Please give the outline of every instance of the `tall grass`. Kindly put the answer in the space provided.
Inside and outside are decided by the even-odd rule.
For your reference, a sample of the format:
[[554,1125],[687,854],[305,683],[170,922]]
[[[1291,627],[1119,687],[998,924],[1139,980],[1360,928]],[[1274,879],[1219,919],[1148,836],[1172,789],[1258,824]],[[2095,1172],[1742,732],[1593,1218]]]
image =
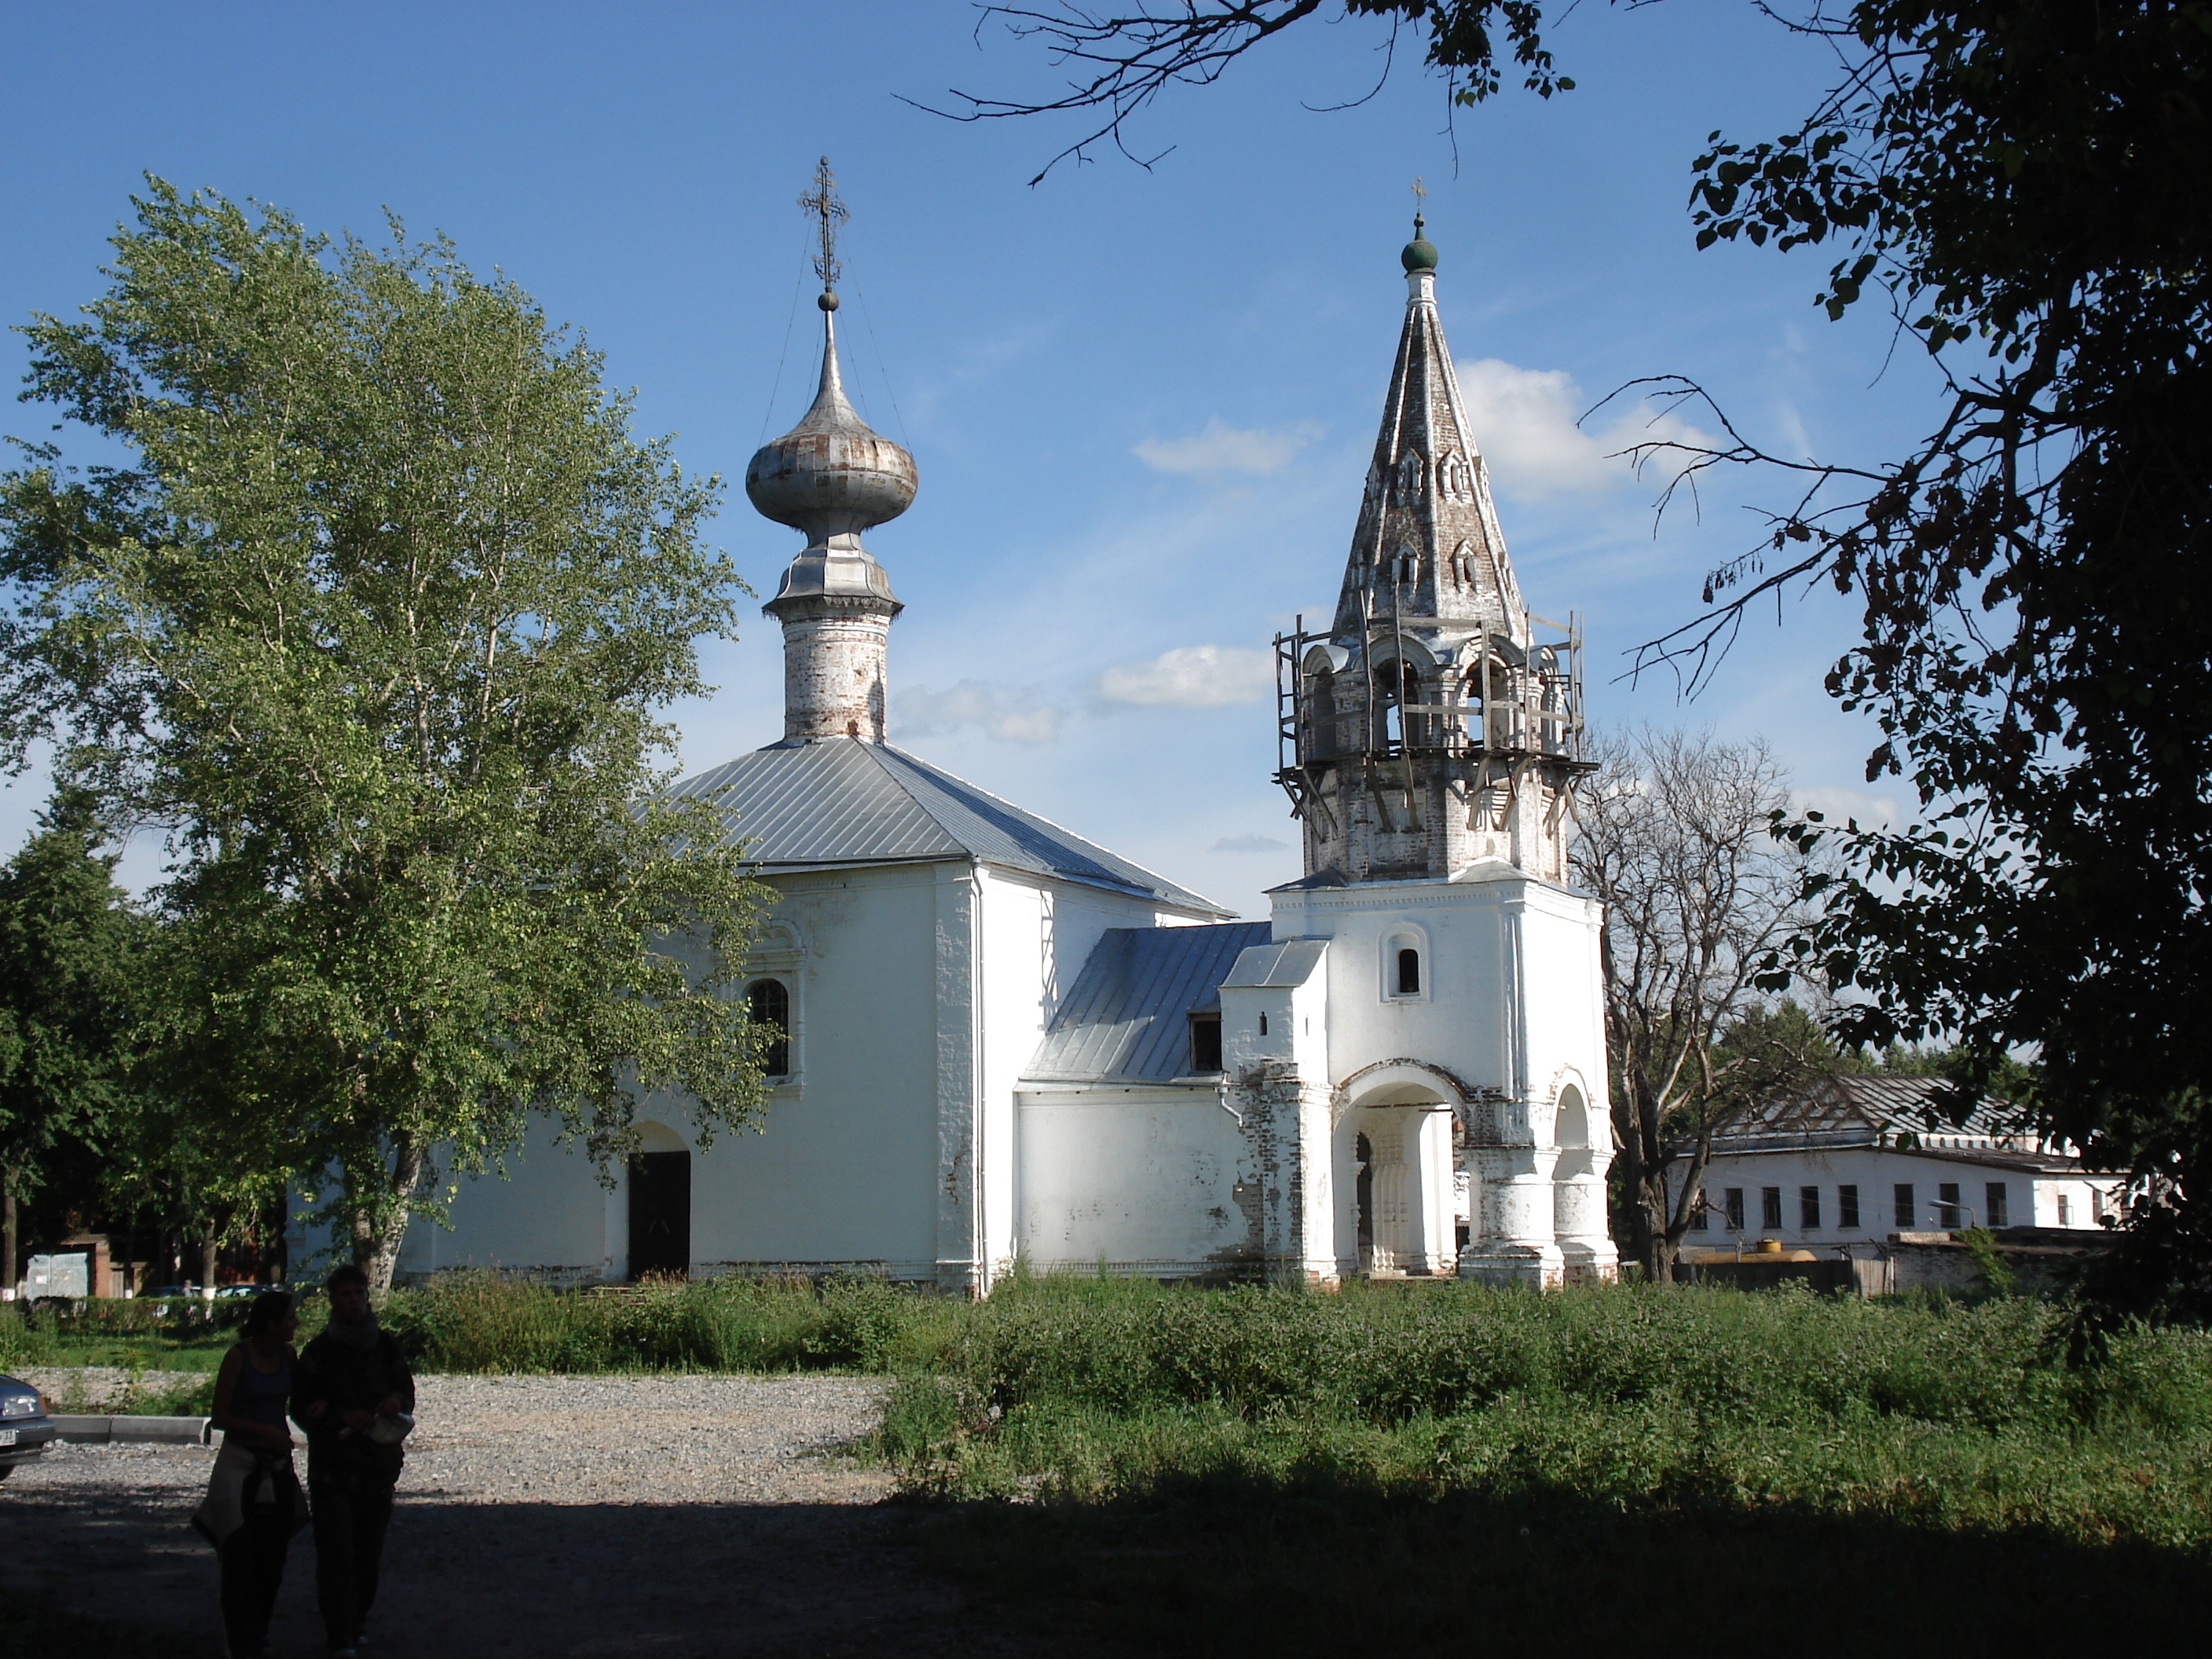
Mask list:
[[1886,1304],[1693,1288],[1582,1290],[1540,1296],[1455,1285],[1407,1291],[1355,1286],[1332,1297],[1261,1289],[1191,1293],[1131,1283],[1043,1280],[969,1309],[930,1371],[902,1379],[888,1406],[878,1443],[914,1488],[950,1495],[1104,1500],[1194,1480],[1524,1501],[1551,1493],[1620,1510],[1778,1504],[1942,1527],[2034,1527],[2081,1540],[2127,1537],[2196,1549],[2212,1544],[2212,1339],[2196,1333],[2136,1331],[2116,1343],[2107,1364],[2072,1370],[2063,1363],[2058,1310],[2039,1302]]
[[914,1369],[945,1345],[963,1312],[959,1305],[866,1277],[745,1279],[655,1284],[611,1292],[565,1291],[483,1273],[453,1273],[391,1295],[380,1316],[422,1369],[444,1371],[583,1373],[646,1370],[770,1371],[825,1369],[890,1371]]

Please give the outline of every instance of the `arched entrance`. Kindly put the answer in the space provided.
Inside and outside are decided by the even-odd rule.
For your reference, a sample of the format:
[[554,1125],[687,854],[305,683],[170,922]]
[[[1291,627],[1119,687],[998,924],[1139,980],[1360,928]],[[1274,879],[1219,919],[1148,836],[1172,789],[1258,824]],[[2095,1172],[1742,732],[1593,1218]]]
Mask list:
[[1438,1078],[1430,1068],[1400,1063],[1356,1074],[1345,1086],[1351,1099],[1338,1125],[1340,1271],[1380,1277],[1448,1275],[1456,1272],[1454,1225],[1451,1114]]
[[639,1125],[642,1149],[629,1158],[628,1175],[628,1277],[634,1281],[650,1276],[688,1277],[690,1267],[691,1153],[680,1137],[665,1125],[649,1122]]

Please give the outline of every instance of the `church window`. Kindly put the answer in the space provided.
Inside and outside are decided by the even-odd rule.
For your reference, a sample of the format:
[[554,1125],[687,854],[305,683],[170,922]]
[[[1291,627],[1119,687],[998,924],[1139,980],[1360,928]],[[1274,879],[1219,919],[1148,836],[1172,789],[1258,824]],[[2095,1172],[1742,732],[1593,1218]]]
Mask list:
[[1426,1000],[1430,990],[1425,962],[1427,940],[1419,929],[1407,922],[1393,927],[1382,941],[1381,990],[1386,1000]]
[[1746,1229],[1745,1191],[1741,1188],[1727,1188],[1724,1196],[1724,1206],[1727,1225],[1732,1231],[1740,1233]]
[[1504,750],[1516,747],[1516,712],[1512,671],[1504,660],[1492,657],[1477,665],[1468,675],[1464,699],[1468,707],[1470,735],[1492,750]]
[[1915,1188],[1911,1183],[1898,1183],[1893,1186],[1893,1205],[1897,1227],[1900,1231],[1914,1231],[1917,1226]]
[[1807,1231],[1818,1231],[1820,1226],[1820,1188],[1815,1185],[1801,1187],[1801,1229]]
[[1217,1012],[1194,1013],[1189,1016],[1189,1042],[1190,1069],[1193,1073],[1218,1073],[1223,1070],[1223,1050],[1220,1015]]
[[1844,1184],[1838,1188],[1838,1226],[1843,1230],[1857,1230],[1860,1225],[1858,1189],[1856,1184]]
[[1259,1035],[1262,1036],[1268,1035],[1268,1020],[1267,1013],[1263,1011],[1258,1016],[1258,1028]]
[[1961,1206],[1959,1183],[1946,1182],[1938,1184],[1938,1226],[1947,1230],[1954,1230],[1961,1226]]
[[763,1074],[773,1079],[788,1076],[790,1069],[789,1015],[789,994],[787,987],[778,979],[766,978],[753,981],[746,989],[747,1018],[754,1024],[769,1028],[775,1034],[764,1047],[761,1060]]
[[1765,1187],[1761,1189],[1762,1200],[1762,1228],[1770,1231],[1778,1231],[1783,1227],[1783,1207],[1782,1189],[1778,1187]]
[[1991,1182],[1985,1185],[1985,1225],[1993,1229],[2008,1227],[2008,1194],[2005,1183]]
[[2062,1192],[2057,1194],[2057,1219],[2058,1227],[2067,1227],[2072,1225],[2070,1195]]

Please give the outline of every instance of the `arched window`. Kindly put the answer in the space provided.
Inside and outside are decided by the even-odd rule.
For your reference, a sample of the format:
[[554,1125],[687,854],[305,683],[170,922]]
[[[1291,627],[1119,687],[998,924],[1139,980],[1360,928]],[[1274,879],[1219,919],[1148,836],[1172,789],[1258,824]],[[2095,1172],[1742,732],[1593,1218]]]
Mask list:
[[1378,733],[1386,744],[1408,741],[1419,744],[1424,738],[1418,717],[1404,716],[1401,705],[1422,702],[1420,672],[1414,664],[1399,659],[1376,666],[1374,678]]
[[1428,1000],[1431,992],[1431,969],[1426,960],[1428,941],[1421,931],[1410,923],[1400,923],[1388,929],[1382,940],[1379,966],[1380,992],[1386,1000]]
[[1479,662],[1468,676],[1464,701],[1468,709],[1469,735],[1486,748],[1503,750],[1516,747],[1517,702],[1513,672],[1504,661],[1494,655]]
[[764,1047],[762,1061],[763,1075],[775,1079],[789,1075],[790,1047],[789,992],[781,980],[765,978],[753,981],[746,989],[747,1018],[753,1024],[769,1028],[776,1034]]
[[1335,674],[1325,665],[1312,670],[1307,681],[1305,757],[1310,761],[1334,757],[1341,750],[1341,736],[1337,717]]

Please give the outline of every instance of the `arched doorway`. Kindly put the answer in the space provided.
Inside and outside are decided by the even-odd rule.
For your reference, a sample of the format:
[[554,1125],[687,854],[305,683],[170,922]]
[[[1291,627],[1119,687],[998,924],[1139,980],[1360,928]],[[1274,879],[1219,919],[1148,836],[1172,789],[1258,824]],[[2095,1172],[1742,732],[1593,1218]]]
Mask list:
[[691,1152],[675,1132],[659,1123],[641,1123],[641,1150],[629,1158],[628,1176],[628,1276],[633,1281],[654,1275],[688,1277],[690,1269]]
[[1384,1277],[1440,1275],[1456,1272],[1451,1116],[1434,1069],[1413,1062],[1391,1062],[1359,1072],[1344,1085],[1350,1100],[1336,1127],[1336,1256],[1341,1272]]

